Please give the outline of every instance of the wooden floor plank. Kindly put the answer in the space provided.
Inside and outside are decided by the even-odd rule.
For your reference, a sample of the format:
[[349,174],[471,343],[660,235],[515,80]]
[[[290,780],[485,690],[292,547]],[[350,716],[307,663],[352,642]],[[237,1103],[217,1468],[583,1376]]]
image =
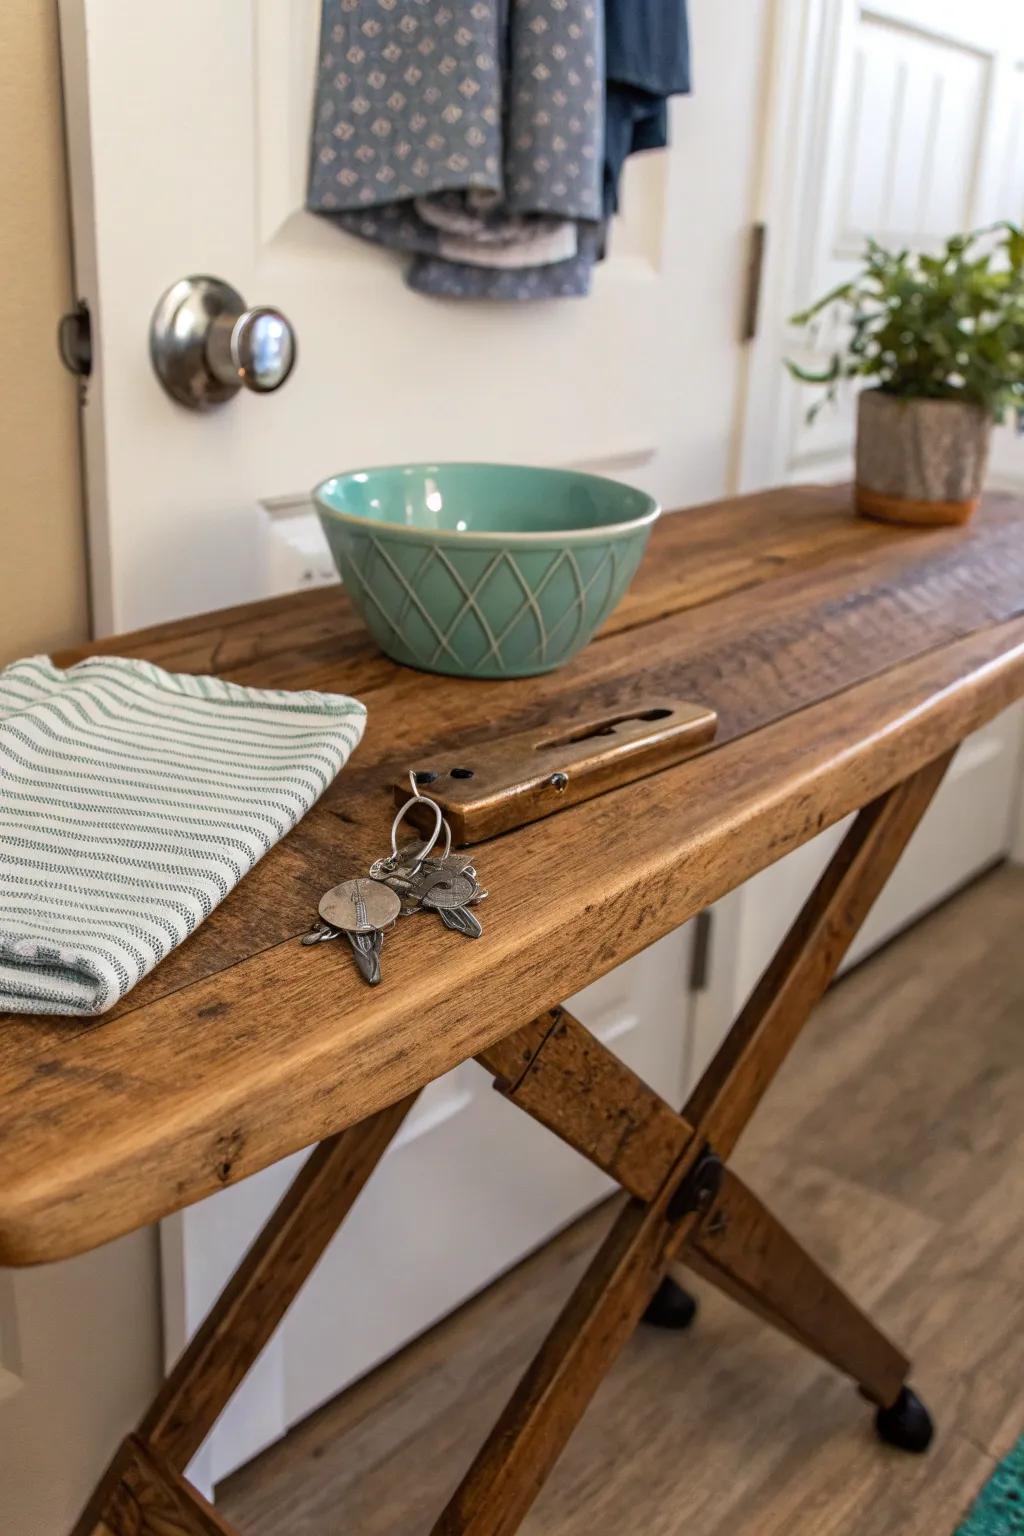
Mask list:
[[[916,1361],[913,1377],[938,1419],[937,1445],[926,1459],[907,1457],[879,1446],[870,1430],[870,1411],[845,1380],[705,1286],[698,1327],[681,1337],[640,1329],[608,1378],[522,1529],[525,1536],[600,1536],[613,1531],[661,1536],[792,1536],[950,1536],[965,1506],[1024,1425],[1024,1132],[1018,1108],[1024,1100],[1024,956],[1019,945],[1024,871],[1003,869],[990,875],[832,988],[773,1087],[735,1156],[737,1169]],[[219,1508],[249,1536],[421,1536],[450,1492],[608,1222],[599,1211],[309,1421],[222,1487]]]

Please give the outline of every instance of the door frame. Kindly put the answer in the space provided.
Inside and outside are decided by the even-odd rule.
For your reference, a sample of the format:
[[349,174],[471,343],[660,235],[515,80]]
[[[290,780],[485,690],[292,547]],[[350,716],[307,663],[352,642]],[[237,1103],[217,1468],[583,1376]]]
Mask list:
[[811,190],[821,165],[831,103],[823,82],[828,79],[849,24],[849,0],[775,0],[772,52],[768,65],[768,91],[763,115],[764,137],[754,216],[766,231],[759,285],[760,301],[757,330],[747,352],[746,400],[742,418],[736,477],[737,494],[781,483],[787,479],[785,448],[793,399],[783,385],[780,344],[788,315],[796,308],[809,277],[810,251],[817,245],[819,220],[815,220],[811,239],[799,239]]
[[[95,296],[99,294],[99,264],[96,243],[97,215],[91,153],[87,135],[69,132],[70,125],[89,121],[88,53],[89,43],[83,0],[57,0],[59,50],[72,285],[76,303],[86,294],[94,297],[88,308],[93,357],[101,318]],[[86,566],[92,635],[110,633],[114,606],[111,572],[106,449],[103,370],[94,370],[79,379],[81,493],[86,539]]]

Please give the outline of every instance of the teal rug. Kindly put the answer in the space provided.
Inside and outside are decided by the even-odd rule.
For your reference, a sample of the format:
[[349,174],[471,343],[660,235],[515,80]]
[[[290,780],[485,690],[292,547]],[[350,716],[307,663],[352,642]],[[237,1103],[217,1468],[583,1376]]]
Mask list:
[[954,1536],[1024,1536],[1024,1438],[1023,1436],[997,1468],[980,1493],[965,1521],[958,1528]]

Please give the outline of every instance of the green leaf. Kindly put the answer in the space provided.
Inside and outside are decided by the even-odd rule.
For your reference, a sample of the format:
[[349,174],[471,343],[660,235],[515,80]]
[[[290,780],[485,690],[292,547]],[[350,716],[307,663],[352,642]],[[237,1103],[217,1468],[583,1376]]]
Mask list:
[[839,354],[833,354],[827,369],[817,371],[805,368],[789,358],[784,359],[785,366],[796,379],[802,382],[814,384],[829,384],[833,382],[839,377],[841,361]]
[[[791,323],[815,330],[824,310],[834,310],[843,334],[827,368],[816,369],[785,360],[792,375],[804,382],[825,386],[825,396],[812,407],[812,416],[834,395],[838,377],[860,376],[903,398],[973,399],[995,412],[1024,406],[1024,229],[1004,220],[984,228],[949,236],[943,252],[891,251],[870,237],[866,242],[863,269],[794,317]],[[828,332],[830,341],[834,332],[830,317]]]
[[854,292],[856,279],[838,285],[827,293],[807,309],[791,316],[789,324],[805,326],[814,318],[831,305],[845,299]]

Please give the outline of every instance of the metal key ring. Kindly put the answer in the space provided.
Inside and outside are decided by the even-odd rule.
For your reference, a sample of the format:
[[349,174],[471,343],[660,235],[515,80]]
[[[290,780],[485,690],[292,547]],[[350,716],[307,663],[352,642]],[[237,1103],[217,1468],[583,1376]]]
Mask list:
[[[411,806],[419,802],[430,805],[435,814],[435,825],[429,841],[424,848],[417,862],[421,863],[429,856],[437,842],[445,822],[440,806],[435,802],[416,792],[402,805],[393,821],[391,831],[391,857],[397,859],[398,855],[397,832]],[[448,845],[450,848],[450,832]]]
[[[438,806],[430,797],[422,794],[418,787],[416,770],[409,770],[409,779],[413,798],[428,804],[437,811]],[[444,851],[441,857],[442,862],[447,859],[451,851],[452,843],[452,834],[450,826],[446,819],[442,819],[442,824],[445,835],[445,842]],[[435,823],[435,834],[418,859],[415,868],[417,873],[430,854],[437,841],[437,832]]]
[[[442,822],[445,835],[445,841],[444,850],[439,860],[435,858],[430,862],[443,864],[451,852],[452,840],[452,832],[449,824],[445,818]],[[434,846],[433,840],[419,856],[412,867],[412,873],[414,877],[418,875],[427,861]],[[435,802],[427,800],[432,806]],[[425,799],[428,797],[416,797]]]

